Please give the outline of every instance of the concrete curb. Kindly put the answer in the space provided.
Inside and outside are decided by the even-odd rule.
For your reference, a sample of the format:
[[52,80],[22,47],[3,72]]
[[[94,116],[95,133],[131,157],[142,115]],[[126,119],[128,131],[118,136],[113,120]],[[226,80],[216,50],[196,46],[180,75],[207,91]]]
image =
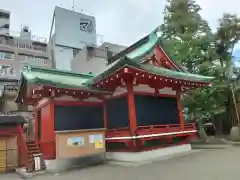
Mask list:
[[163,161],[174,158],[186,156],[194,153],[200,152],[203,150],[191,150],[191,151],[179,153],[174,154],[165,156],[166,157],[155,158],[157,159],[152,159],[147,161],[135,162],[119,161],[110,160],[108,163],[109,165],[120,166],[132,167],[136,167],[152,163],[160,162]]
[[[84,159],[86,160],[82,162],[80,159],[80,161],[76,161],[71,164],[68,163],[66,167],[59,168],[53,169],[49,169],[42,171],[30,172],[26,172],[26,168],[19,168],[14,171],[22,178],[25,179],[35,178],[36,176],[40,176],[49,175],[56,176],[62,173],[77,169],[81,169],[83,168],[95,166],[103,164],[106,164],[106,159]],[[87,160],[92,160],[90,161],[85,161]],[[58,163],[57,161],[56,163]]]
[[108,160],[109,158],[109,163],[112,164],[124,164],[132,166],[137,165],[146,164],[144,163],[152,162],[157,159],[160,159],[165,158],[171,156],[173,156],[177,154],[189,152],[191,151],[191,147],[190,144],[184,144],[186,145],[181,145],[169,147],[162,148],[149,151],[139,152],[108,152],[107,155]]
[[16,169],[15,172],[23,179],[29,179],[34,178],[38,176],[50,175],[55,176],[56,176],[63,173],[71,171],[76,169],[80,169],[88,167],[99,166],[97,165],[107,164],[107,161],[104,161],[100,162],[93,162],[86,164],[77,166],[76,164],[76,166],[72,166],[71,169],[52,170],[36,171],[38,172],[29,173],[25,171],[27,170],[22,170],[22,168]]
[[192,149],[224,149],[232,146],[233,145],[225,144],[191,144]]
[[26,169],[24,168],[19,168],[14,171],[23,179],[28,179],[33,178],[37,176],[41,176],[47,174],[51,174],[51,172],[44,170],[45,171],[30,172],[26,172]]

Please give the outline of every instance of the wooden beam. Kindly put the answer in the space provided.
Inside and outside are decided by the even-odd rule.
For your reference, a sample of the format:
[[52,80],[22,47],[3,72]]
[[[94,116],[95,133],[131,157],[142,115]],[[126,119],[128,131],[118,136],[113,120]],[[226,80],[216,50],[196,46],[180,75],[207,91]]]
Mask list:
[[163,58],[165,59],[168,64],[169,62],[170,67],[171,67],[176,70],[180,70],[181,71],[173,61],[171,60],[160,46],[157,46],[155,50],[155,56],[157,60]]

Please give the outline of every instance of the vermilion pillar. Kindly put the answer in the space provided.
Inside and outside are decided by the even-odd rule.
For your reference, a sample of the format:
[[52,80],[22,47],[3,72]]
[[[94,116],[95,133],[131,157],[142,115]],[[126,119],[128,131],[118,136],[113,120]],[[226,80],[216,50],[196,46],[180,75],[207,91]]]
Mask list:
[[107,112],[106,101],[104,101],[103,104],[103,109],[104,123],[104,128],[107,129]]
[[176,95],[177,97],[177,103],[179,115],[180,127],[182,129],[184,129],[184,123],[185,125],[183,115],[183,110],[182,105],[180,99],[180,91],[177,91]]
[[136,112],[135,107],[134,96],[133,87],[132,83],[128,83],[127,86],[127,90],[128,106],[129,116],[130,126],[130,130],[132,134],[133,136],[135,131],[135,130],[137,126],[136,117]]

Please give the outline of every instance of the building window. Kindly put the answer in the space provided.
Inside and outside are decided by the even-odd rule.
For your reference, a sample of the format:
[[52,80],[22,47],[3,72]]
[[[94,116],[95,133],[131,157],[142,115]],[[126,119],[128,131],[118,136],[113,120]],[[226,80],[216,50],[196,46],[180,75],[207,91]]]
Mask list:
[[7,59],[12,60],[13,58],[13,53],[5,52],[1,52],[0,50],[0,59]]
[[48,59],[42,57],[32,56],[23,56],[23,59],[20,61],[26,62],[32,65],[39,65],[48,64]]

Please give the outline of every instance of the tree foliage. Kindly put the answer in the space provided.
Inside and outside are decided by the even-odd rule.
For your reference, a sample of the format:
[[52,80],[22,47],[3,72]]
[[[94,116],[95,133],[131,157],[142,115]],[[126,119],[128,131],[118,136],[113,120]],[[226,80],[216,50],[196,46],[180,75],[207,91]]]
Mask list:
[[210,29],[206,21],[202,19],[199,13],[201,9],[199,5],[196,4],[194,0],[168,0],[164,13],[164,23],[161,27],[162,31],[162,36],[166,45],[168,49],[171,49],[170,54],[173,58],[180,62],[189,72],[198,72],[198,66],[203,60],[207,58],[207,50],[212,37]]
[[[230,73],[231,67],[231,51],[234,45],[239,38],[238,34],[239,28],[239,18],[235,15],[225,13],[219,20],[219,25],[216,32],[213,32],[210,28],[206,20],[203,19],[200,14],[201,8],[194,0],[167,0],[166,7],[164,13],[164,22],[161,26],[163,43],[171,57],[179,62],[182,66],[186,68],[188,72],[197,73],[209,76],[214,76],[215,78],[212,88],[202,88],[185,93],[183,97],[183,103],[186,108],[188,113],[201,120],[212,119],[215,115],[226,112],[229,101],[229,86],[232,82],[230,77],[232,77]],[[238,78],[240,79],[239,73],[235,70],[238,74]],[[236,80],[233,84],[237,85]]]

